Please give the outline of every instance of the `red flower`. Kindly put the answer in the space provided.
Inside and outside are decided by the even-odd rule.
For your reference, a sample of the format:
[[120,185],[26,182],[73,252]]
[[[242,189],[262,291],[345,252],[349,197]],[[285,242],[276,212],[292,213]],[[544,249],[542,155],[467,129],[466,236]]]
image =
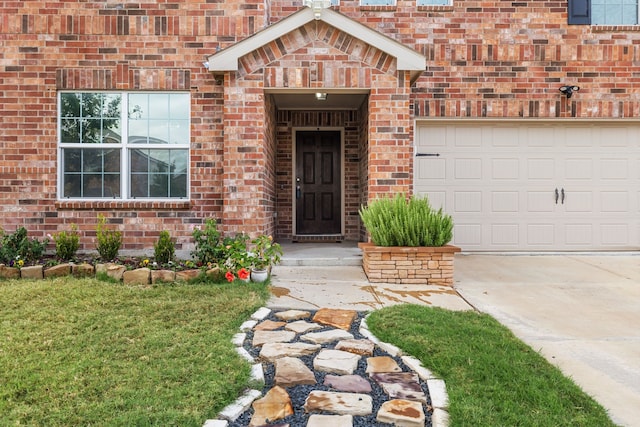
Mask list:
[[225,274],[225,278],[229,281],[227,282],[233,282],[235,278],[234,274],[230,271],[229,271]]
[[241,268],[237,273],[239,278],[243,280],[245,280],[250,277],[248,276],[250,275],[249,271],[244,268]]

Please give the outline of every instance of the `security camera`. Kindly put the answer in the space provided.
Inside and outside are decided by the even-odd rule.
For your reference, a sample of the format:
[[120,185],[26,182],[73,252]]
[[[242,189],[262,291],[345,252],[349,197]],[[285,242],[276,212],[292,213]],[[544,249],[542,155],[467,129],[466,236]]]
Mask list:
[[564,85],[559,88],[559,91],[566,95],[568,97],[566,98],[571,98],[574,91],[575,92],[580,91],[580,87],[573,85]]

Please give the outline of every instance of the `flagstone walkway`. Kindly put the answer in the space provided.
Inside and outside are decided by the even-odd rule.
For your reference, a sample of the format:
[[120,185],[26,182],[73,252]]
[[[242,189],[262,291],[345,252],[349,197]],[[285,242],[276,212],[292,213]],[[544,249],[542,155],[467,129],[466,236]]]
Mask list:
[[396,347],[380,341],[368,330],[364,313],[342,309],[321,309],[317,311],[295,310],[273,310],[263,307],[241,326],[241,332],[233,338],[237,351],[252,364],[252,382],[265,385],[261,390],[250,389],[234,403],[223,409],[217,420],[206,420],[204,427],[256,427],[260,426],[321,427],[383,426],[422,427],[427,426],[444,427],[448,425],[448,400],[444,381],[437,378],[416,359],[409,355],[405,355]]

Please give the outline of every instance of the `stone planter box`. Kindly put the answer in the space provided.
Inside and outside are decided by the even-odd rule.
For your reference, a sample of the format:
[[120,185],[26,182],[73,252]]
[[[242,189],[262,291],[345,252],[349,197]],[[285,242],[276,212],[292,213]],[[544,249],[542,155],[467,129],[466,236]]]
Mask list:
[[455,253],[460,251],[459,247],[448,245],[440,247],[388,247],[376,246],[369,242],[358,244],[363,253],[363,269],[370,282],[379,283],[414,284],[427,284],[453,286],[454,260]]

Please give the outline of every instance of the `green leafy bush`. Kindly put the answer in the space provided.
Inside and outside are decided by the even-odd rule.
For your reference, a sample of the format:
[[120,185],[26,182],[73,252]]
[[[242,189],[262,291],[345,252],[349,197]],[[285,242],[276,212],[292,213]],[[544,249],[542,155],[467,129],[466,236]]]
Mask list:
[[173,260],[175,253],[175,246],[172,240],[168,231],[164,230],[160,233],[158,240],[154,246],[154,251],[155,261],[162,264],[165,264]]
[[383,198],[372,201],[367,207],[360,207],[360,216],[375,245],[380,246],[444,246],[452,239],[453,227],[452,218],[440,209],[436,211],[430,205],[427,198],[418,198],[414,196],[407,200],[404,194],[398,194],[393,198]]
[[73,259],[79,247],[79,236],[77,232],[77,226],[72,223],[70,232],[62,231],[53,235],[53,239],[55,243],[56,251],[56,257],[61,260],[66,261]]
[[22,267],[25,263],[30,264],[41,258],[49,241],[45,238],[41,243],[37,238],[29,239],[27,236],[27,231],[24,227],[20,227],[13,233],[8,234],[0,229],[0,262],[4,263],[11,266]]
[[214,218],[207,218],[202,228],[195,227],[192,233],[195,243],[195,248],[191,254],[198,265],[206,265],[212,263],[216,263],[223,253],[223,248],[221,242],[221,234],[217,229],[217,224]]
[[111,261],[116,258],[122,242],[122,237],[119,231],[106,228],[106,218],[102,215],[98,215],[98,222],[96,230],[97,244],[97,250],[103,261]]

